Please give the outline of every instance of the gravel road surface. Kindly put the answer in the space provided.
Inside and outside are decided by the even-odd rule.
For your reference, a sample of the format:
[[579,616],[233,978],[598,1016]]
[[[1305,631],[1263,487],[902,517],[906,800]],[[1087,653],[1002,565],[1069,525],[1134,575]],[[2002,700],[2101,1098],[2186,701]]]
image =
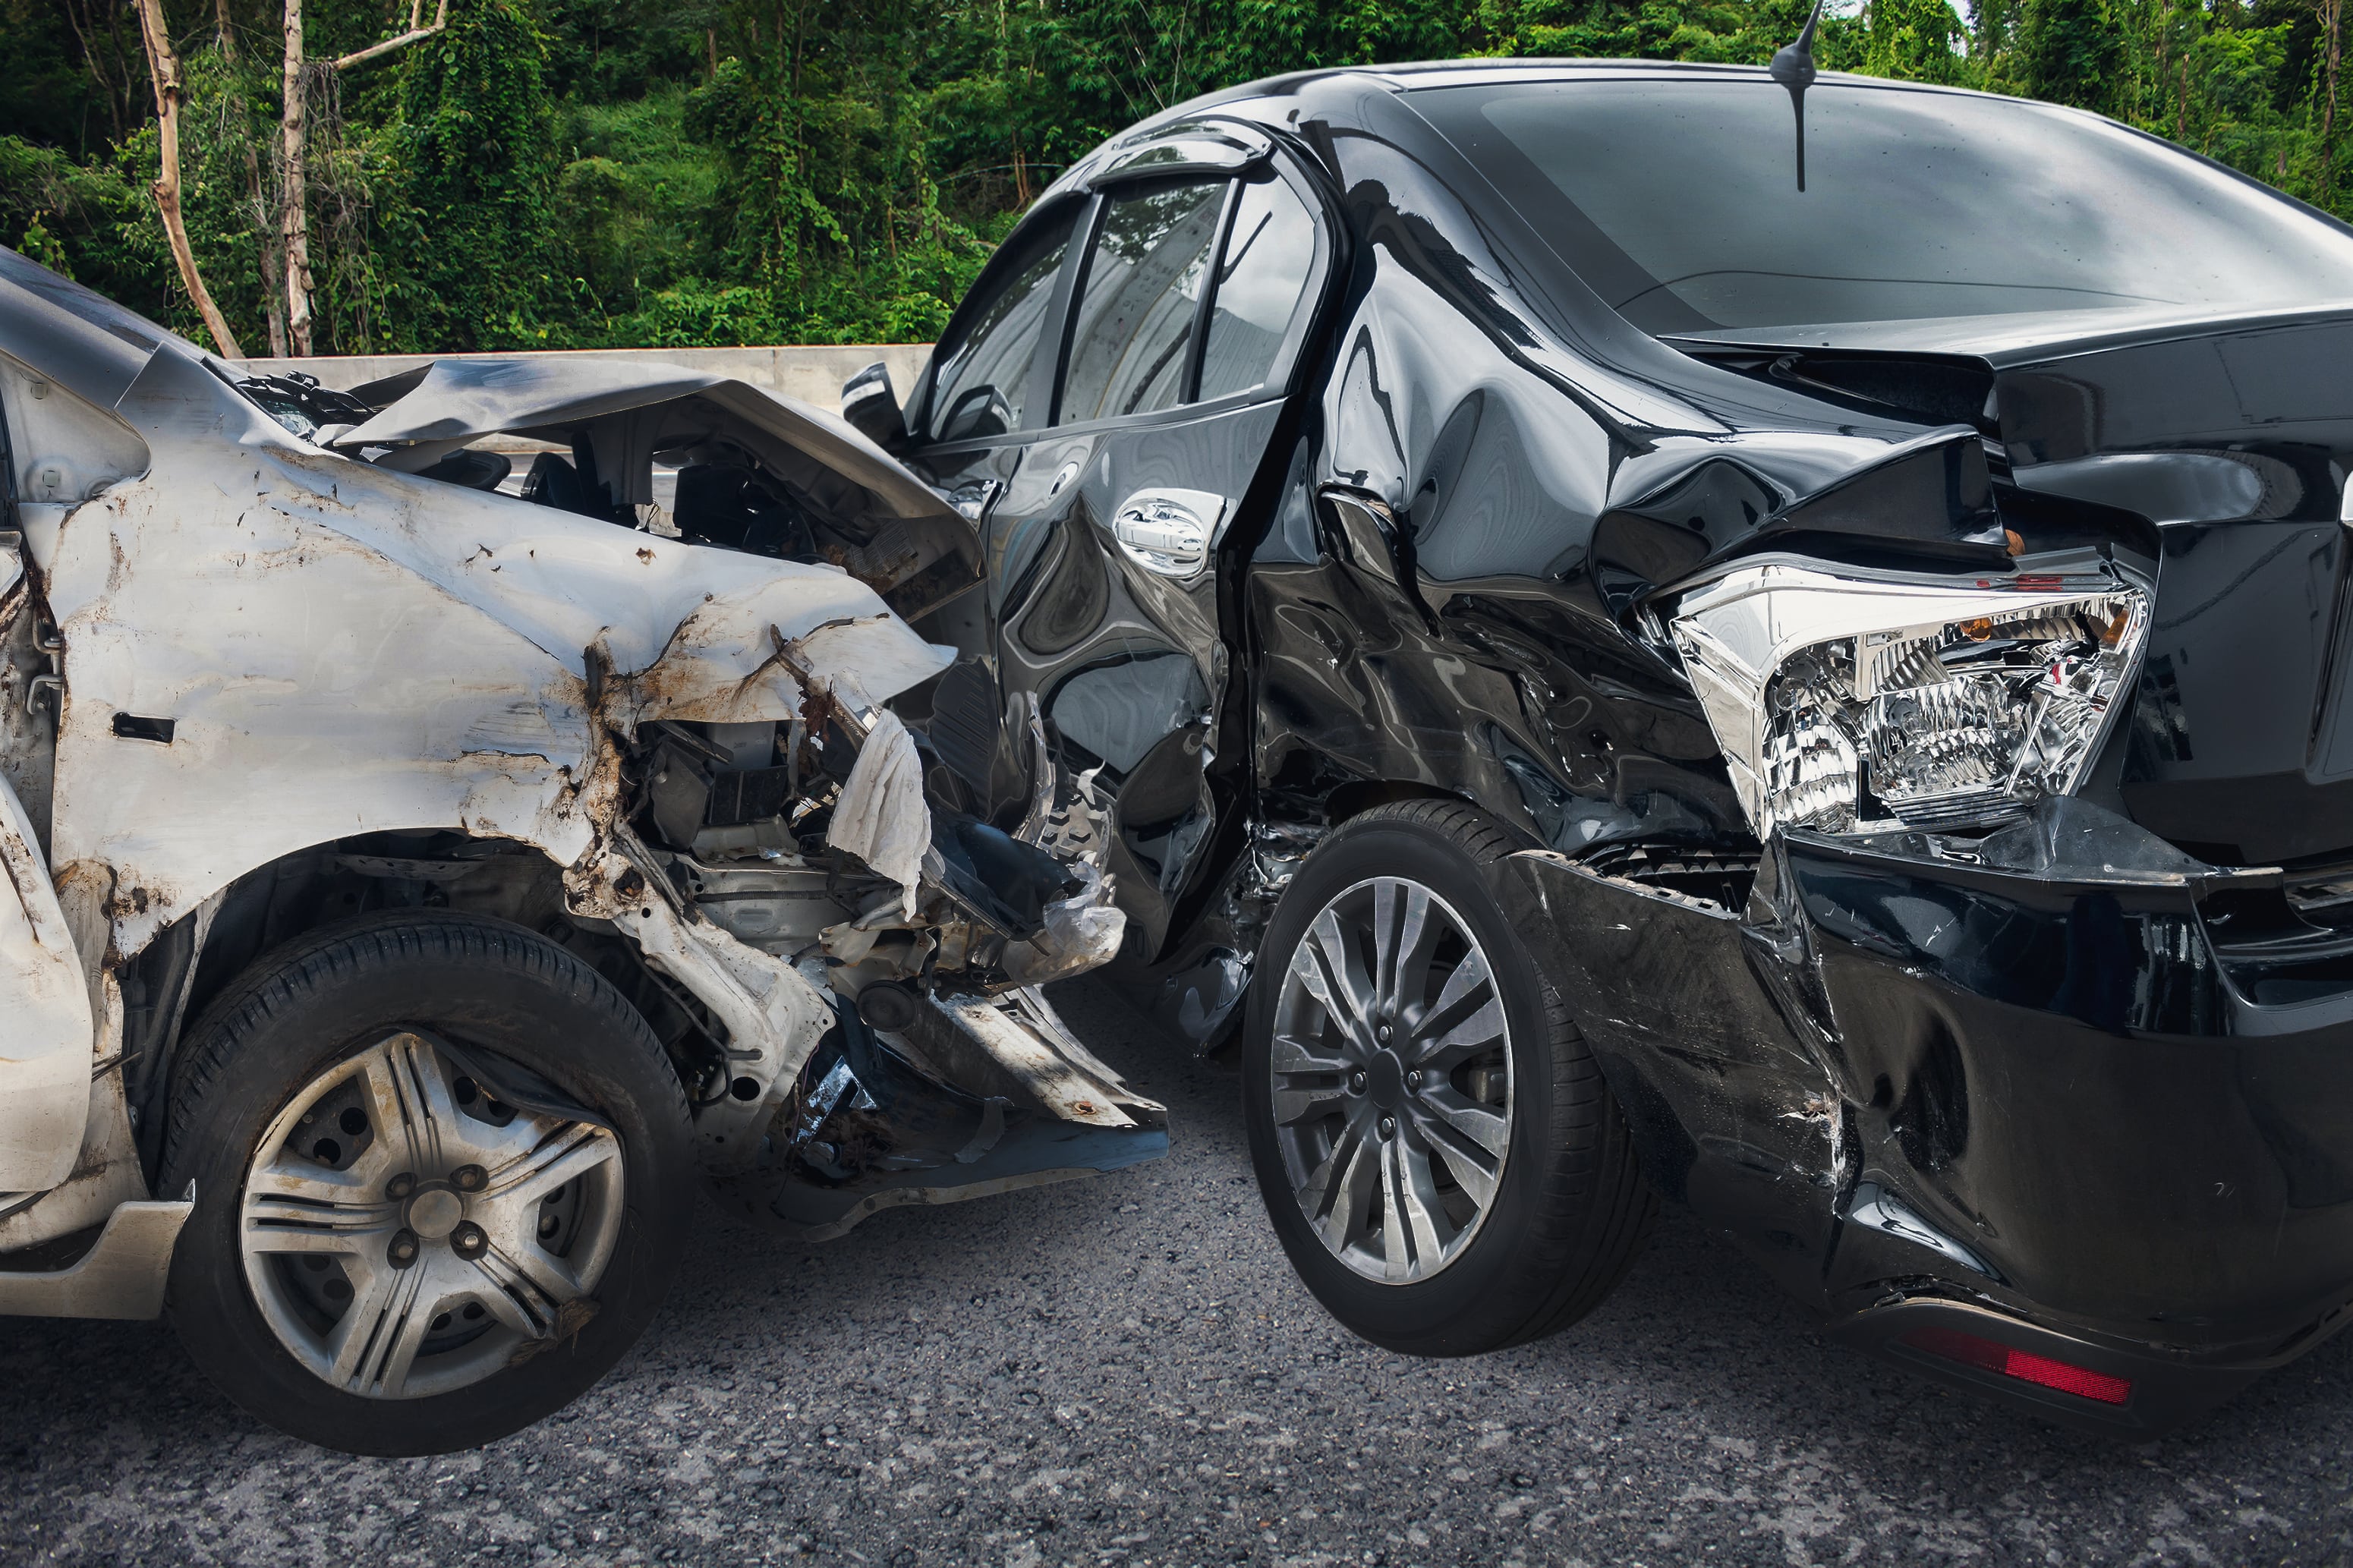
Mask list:
[[1971,1404],[1831,1347],[1733,1251],[1672,1210],[1627,1282],[1593,1317],[1553,1340],[1477,1362],[1411,1362],[1352,1341],[1299,1288],[1267,1228],[1248,1166],[1232,1072],[1191,1061],[1107,990],[1083,983],[1057,993],[1074,1028],[1172,1110],[1177,1142],[1170,1159],[1124,1173],[938,1210],[889,1212],[825,1247],[784,1246],[708,1215],[667,1310],[637,1353],[569,1412],[491,1449],[427,1460],[358,1460],[307,1447],[257,1426],[195,1374],[163,1325],[0,1321],[0,1561],[9,1564],[744,1563],[968,1564],[1905,1563],[2353,1563],[2353,1335],[2265,1382],[2184,1437],[2123,1448]]

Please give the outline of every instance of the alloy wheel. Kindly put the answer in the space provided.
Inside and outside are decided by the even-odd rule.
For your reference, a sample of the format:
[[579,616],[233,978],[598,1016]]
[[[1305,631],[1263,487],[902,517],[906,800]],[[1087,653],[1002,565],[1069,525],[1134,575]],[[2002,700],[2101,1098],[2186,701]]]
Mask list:
[[620,1142],[606,1126],[502,1103],[451,1053],[418,1034],[396,1034],[320,1074],[272,1121],[250,1160],[241,1197],[237,1237],[247,1280],[272,1331],[289,1352],[321,1379],[353,1395],[386,1399],[422,1398],[478,1384],[585,1324],[621,1226],[624,1165]]
[[1433,890],[1407,878],[1379,877],[1357,882],[1334,896],[1316,915],[1293,953],[1276,1006],[1270,1059],[1275,1137],[1293,1197],[1325,1248],[1360,1276],[1395,1285],[1426,1280],[1459,1258],[1492,1211],[1509,1147],[1513,1109],[1509,1030],[1501,995],[1482,947],[1457,911]]

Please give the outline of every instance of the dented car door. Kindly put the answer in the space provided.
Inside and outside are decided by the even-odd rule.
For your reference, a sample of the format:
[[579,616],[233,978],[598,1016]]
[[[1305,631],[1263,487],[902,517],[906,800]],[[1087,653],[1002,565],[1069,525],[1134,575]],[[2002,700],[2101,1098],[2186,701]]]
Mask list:
[[1317,188],[1257,132],[1238,125],[1197,121],[1163,129],[1113,158],[1081,205],[1046,208],[1010,246],[1060,258],[1018,421],[985,435],[968,428],[977,359],[991,354],[1017,276],[952,327],[932,384],[917,391],[936,438],[920,455],[944,485],[989,484],[986,529],[993,576],[986,622],[969,646],[979,656],[942,682],[931,733],[991,812],[1018,816],[1034,754],[1086,773],[1116,813],[1107,858],[1143,957],[1158,954],[1183,899],[1198,893],[1219,824],[1239,799],[1230,769],[1217,770],[1236,671],[1220,604],[1220,553],[1274,447],[1286,388],[1331,259]]

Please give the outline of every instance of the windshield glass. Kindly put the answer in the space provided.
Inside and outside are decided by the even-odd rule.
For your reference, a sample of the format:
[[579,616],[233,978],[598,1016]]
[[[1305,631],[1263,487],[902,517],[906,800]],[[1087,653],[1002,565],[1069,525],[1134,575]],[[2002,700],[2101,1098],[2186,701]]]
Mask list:
[[1414,100],[1585,280],[1635,325],[1652,333],[2060,310],[2268,307],[2353,298],[2353,235],[2240,178],[2105,121],[2023,100],[1824,80],[1806,94],[1807,190],[1797,190],[1791,100],[1778,84],[1757,79],[1711,81],[1599,80],[1435,88]]

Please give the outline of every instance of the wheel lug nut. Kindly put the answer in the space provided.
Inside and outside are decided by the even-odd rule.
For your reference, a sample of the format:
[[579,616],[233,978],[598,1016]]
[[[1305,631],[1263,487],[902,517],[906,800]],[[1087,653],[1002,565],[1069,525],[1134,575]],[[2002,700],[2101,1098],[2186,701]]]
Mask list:
[[416,1178],[413,1173],[402,1173],[393,1176],[386,1184],[385,1194],[387,1198],[394,1201],[404,1200],[412,1194],[417,1185]]
[[416,1263],[421,1247],[417,1237],[410,1231],[403,1229],[396,1233],[388,1245],[387,1251],[388,1259],[395,1268],[404,1268]]
[[468,1164],[459,1167],[450,1174],[452,1185],[460,1192],[470,1193],[481,1191],[487,1185],[487,1174],[483,1168],[475,1164]]
[[1392,1032],[1390,1026],[1385,1023],[1377,1026],[1377,1038],[1384,1044],[1390,1040]]
[[1356,1071],[1350,1074],[1348,1083],[1351,1092],[1363,1093],[1366,1084],[1366,1075],[1361,1071]]
[[1422,1086],[1423,1077],[1421,1069],[1409,1069],[1405,1076],[1406,1086],[1409,1089],[1418,1090]]
[[1384,1116],[1379,1120],[1378,1130],[1381,1137],[1386,1139],[1395,1136],[1396,1123],[1393,1118]]
[[459,1257],[470,1259],[480,1257],[487,1250],[487,1237],[479,1226],[470,1221],[459,1225],[451,1234],[450,1240],[452,1247]]

